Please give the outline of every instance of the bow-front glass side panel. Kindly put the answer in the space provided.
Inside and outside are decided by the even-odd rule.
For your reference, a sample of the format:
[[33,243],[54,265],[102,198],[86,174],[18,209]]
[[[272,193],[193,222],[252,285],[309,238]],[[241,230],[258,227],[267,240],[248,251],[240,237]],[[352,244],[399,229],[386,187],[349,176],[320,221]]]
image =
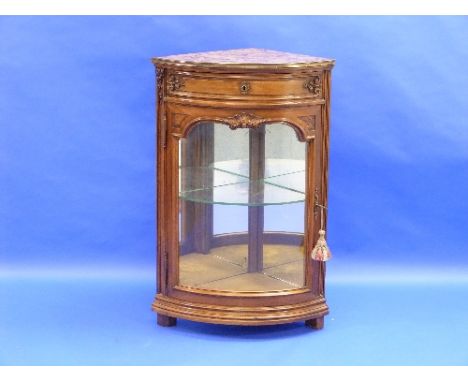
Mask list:
[[286,124],[278,123],[264,124],[254,127],[233,129],[224,124],[212,122],[201,122],[192,127],[185,138],[180,139],[179,156],[179,286],[220,291],[257,292],[275,291],[302,288],[305,282],[304,225],[304,214],[306,171],[306,144],[299,141],[294,129]]

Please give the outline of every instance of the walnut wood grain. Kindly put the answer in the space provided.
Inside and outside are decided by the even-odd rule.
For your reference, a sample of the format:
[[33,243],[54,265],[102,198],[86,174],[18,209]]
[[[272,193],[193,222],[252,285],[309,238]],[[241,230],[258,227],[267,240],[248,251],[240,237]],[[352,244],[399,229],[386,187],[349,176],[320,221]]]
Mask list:
[[283,304],[279,303],[272,306],[245,306],[239,305],[235,306],[231,306],[211,304],[192,302],[162,295],[157,295],[153,305],[153,309],[160,314],[173,316],[196,321],[219,324],[252,325],[252,326],[263,325],[280,324],[303,320],[305,321],[321,317],[329,313],[323,298],[310,299],[305,302],[296,304]]
[[[325,263],[309,260],[309,254],[318,236],[320,217],[315,212],[315,203],[327,205],[331,71],[335,60],[260,50],[248,50],[192,55],[163,57],[152,59],[157,68],[156,96],[157,116],[157,293],[152,307],[158,314],[158,323],[166,327],[175,324],[177,317],[211,323],[249,325],[264,325],[305,320],[307,325],[318,329],[323,327],[323,318],[328,312],[325,296]],[[245,233],[212,235],[212,210],[208,207],[192,207],[179,200],[179,153],[187,163],[209,163],[212,154],[202,146],[210,141],[209,135],[200,139],[194,153],[180,152],[179,141],[187,137],[197,123],[223,123],[233,128],[254,130],[268,123],[285,123],[294,129],[298,139],[307,145],[306,166],[305,235],[261,232],[263,243],[303,245],[305,256],[305,287],[277,291],[220,291],[181,286],[179,282],[179,252],[208,252],[211,248],[225,245],[249,243],[249,235]],[[186,221],[179,226],[179,208],[185,209]],[[252,226],[260,227],[259,214],[252,214]],[[190,225],[199,227],[199,232],[190,238]],[[251,155],[261,156],[261,144]],[[185,244],[179,247],[179,228]],[[255,242],[260,243],[259,230]],[[260,256],[252,257],[258,263]],[[327,215],[325,210],[324,221],[326,225]]]
[[168,96],[176,98],[190,98],[196,100],[211,100],[215,102],[220,99],[244,102],[257,102],[267,97],[271,100],[294,101],[302,102],[307,101],[323,100],[321,91],[322,73],[317,71],[309,73],[285,76],[279,76],[271,77],[255,75],[226,74],[221,77],[212,74],[202,73],[193,74],[182,71],[172,70],[169,76],[170,82],[167,88]]

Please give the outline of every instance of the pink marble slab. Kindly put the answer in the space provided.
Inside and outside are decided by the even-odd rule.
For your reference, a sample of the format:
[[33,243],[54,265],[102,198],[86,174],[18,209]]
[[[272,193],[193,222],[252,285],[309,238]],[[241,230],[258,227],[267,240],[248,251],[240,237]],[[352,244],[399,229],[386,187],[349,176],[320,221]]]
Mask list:
[[334,60],[326,58],[305,55],[271,50],[263,49],[250,48],[248,49],[241,49],[205,52],[174,55],[161,57],[157,57],[156,60],[168,61],[172,61],[180,63],[195,63],[218,64],[248,65],[252,64],[263,65],[281,65],[334,63]]

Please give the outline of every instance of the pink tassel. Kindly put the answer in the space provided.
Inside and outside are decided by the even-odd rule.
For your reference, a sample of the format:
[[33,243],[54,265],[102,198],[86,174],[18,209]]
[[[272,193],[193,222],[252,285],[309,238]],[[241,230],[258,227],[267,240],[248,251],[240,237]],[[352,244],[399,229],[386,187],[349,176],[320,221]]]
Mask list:
[[319,231],[319,237],[316,244],[311,253],[311,257],[313,260],[322,261],[326,261],[330,260],[332,256],[325,239],[325,230],[321,229]]

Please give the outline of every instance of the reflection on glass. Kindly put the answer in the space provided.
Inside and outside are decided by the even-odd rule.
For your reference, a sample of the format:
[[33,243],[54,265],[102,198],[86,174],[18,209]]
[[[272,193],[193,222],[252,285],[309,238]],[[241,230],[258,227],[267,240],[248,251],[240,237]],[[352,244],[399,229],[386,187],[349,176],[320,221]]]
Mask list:
[[[293,289],[304,286],[304,247],[305,154],[306,150],[305,143],[298,141],[295,131],[289,126],[282,124],[267,124],[254,129],[231,129],[223,124],[203,122],[192,128],[187,137],[180,140],[179,174],[180,232],[179,285],[213,290],[236,291],[267,291]],[[241,228],[233,231],[232,226]]]

